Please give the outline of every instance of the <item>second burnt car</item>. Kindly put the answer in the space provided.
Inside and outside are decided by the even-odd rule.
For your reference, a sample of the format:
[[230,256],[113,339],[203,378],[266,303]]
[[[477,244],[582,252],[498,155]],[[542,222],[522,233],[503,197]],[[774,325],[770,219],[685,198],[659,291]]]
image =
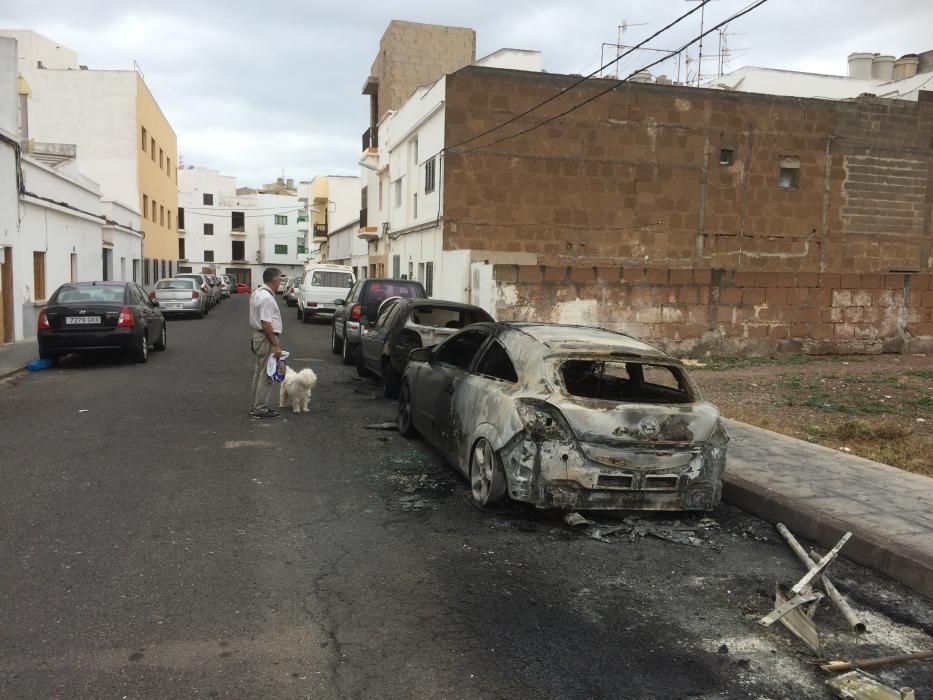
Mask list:
[[716,407],[704,400],[682,363],[659,349],[622,334],[595,328],[546,324],[501,322],[476,324],[457,333],[435,348],[413,350],[399,391],[398,426],[402,436],[422,435],[470,480],[474,500],[485,507],[507,497],[540,507],[573,510],[710,510],[719,504],[728,437]]
[[361,376],[374,375],[381,378],[384,394],[387,398],[396,398],[411,350],[422,347],[430,347],[438,344],[462,328],[475,323],[493,321],[492,317],[480,307],[463,303],[430,299],[401,298],[386,300],[373,327],[363,330],[357,358],[357,370]]

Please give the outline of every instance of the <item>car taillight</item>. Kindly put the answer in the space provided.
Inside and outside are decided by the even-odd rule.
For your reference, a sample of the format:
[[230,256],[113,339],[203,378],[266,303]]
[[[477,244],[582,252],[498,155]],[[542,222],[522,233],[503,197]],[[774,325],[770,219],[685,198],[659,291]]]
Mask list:
[[149,298],[152,300],[156,299],[156,292],[154,291],[150,291],[149,294]]
[[526,431],[534,436],[545,439],[569,440],[573,438],[573,431],[559,410],[544,401],[536,399],[519,399],[516,403],[517,411]]
[[361,317],[362,313],[362,306],[359,304],[357,304],[352,307],[350,315],[350,319],[354,321],[359,321]]
[[192,299],[198,299],[200,295],[198,291],[194,290],[196,291],[192,291]]
[[46,309],[42,309],[39,314],[38,321],[38,329],[49,329],[50,325],[47,317],[47,313]]
[[117,327],[135,327],[135,318],[132,310],[128,307],[124,306],[120,312],[117,323]]
[[208,288],[207,284],[202,284],[201,287],[202,291],[203,291],[206,293],[208,293]]

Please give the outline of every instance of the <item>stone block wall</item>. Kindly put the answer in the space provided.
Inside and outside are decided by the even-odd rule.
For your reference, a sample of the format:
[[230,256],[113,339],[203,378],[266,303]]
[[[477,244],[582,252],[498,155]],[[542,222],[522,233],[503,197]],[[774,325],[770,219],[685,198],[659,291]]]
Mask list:
[[[569,87],[575,77],[469,66],[447,77],[444,173],[445,248],[533,254],[541,264],[699,267],[757,271],[885,273],[902,269],[921,271],[933,269],[933,92],[922,92],[918,102],[865,98],[844,102],[627,82],[581,108],[524,135],[518,132],[564,111],[612,85],[607,80],[588,80],[532,114],[460,148],[456,146]],[[781,168],[796,170],[796,181],[782,188]]]
[[493,271],[493,315],[500,320],[518,320],[593,325],[624,332],[658,345],[679,356],[726,355],[751,355],[910,352],[933,351],[933,274],[899,273],[879,274],[802,272],[798,273],[753,272],[718,269],[696,269],[495,265]]

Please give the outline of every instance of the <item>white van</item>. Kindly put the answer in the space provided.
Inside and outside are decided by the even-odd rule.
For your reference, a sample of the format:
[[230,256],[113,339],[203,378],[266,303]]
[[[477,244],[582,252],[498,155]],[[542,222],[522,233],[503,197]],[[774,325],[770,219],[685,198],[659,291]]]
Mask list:
[[352,267],[347,266],[322,264],[313,267],[305,271],[297,291],[297,317],[304,322],[308,322],[313,318],[322,316],[330,318],[333,314],[335,309],[334,300],[339,299],[344,299],[356,280]]

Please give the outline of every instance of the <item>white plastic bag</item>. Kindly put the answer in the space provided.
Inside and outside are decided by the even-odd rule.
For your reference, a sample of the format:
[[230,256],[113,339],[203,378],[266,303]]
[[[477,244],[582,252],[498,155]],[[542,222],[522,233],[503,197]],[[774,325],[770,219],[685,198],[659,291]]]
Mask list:
[[267,364],[267,374],[272,380],[272,381],[280,383],[284,381],[286,370],[286,359],[290,354],[286,351],[282,351],[281,356],[277,358],[274,355],[270,355]]

